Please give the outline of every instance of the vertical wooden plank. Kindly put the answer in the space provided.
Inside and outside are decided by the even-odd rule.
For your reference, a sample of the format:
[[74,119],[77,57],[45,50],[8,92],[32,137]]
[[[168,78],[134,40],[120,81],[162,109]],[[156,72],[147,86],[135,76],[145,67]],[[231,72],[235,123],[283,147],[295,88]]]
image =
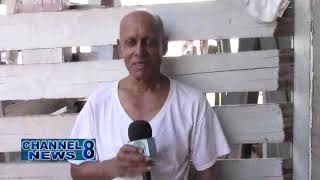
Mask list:
[[4,110],[2,101],[0,101],[0,117],[3,117],[4,115]]
[[[3,109],[3,104],[0,100],[0,117],[3,117],[4,116]],[[5,161],[5,154],[4,153],[0,153],[0,163]]]
[[311,107],[310,109],[311,101],[311,96],[310,92],[311,82],[311,63],[312,59],[311,55],[312,51],[311,46],[312,39],[311,30],[312,26],[311,19],[311,14],[312,0],[295,0],[295,20],[295,27],[294,46],[295,50],[294,53],[295,63],[294,71],[295,75],[294,92],[294,114],[293,137],[293,180],[310,180],[310,173],[311,169],[310,165],[311,157],[311,126]]
[[320,14],[319,10],[320,6],[320,2],[316,0],[314,0],[313,3],[313,8],[314,8],[312,16],[313,16],[313,26],[314,24],[313,30],[314,34],[313,39],[313,74],[314,72],[313,87],[312,116],[313,120],[312,125],[312,172],[311,170],[312,176],[311,180],[319,180],[320,178]]

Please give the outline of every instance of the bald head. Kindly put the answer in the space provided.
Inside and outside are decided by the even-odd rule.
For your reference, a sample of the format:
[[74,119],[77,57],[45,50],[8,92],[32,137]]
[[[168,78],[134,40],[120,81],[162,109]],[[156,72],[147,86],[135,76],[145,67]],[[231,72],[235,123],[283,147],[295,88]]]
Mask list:
[[164,34],[164,29],[163,24],[159,16],[154,15],[146,11],[133,11],[125,16],[121,21],[120,26],[120,37],[117,41],[120,48],[120,53],[123,58],[130,75],[134,77],[139,79],[144,78],[148,79],[154,76],[158,76],[160,73],[160,67],[162,58],[165,54],[167,50],[168,45],[168,41]]
[[131,12],[124,16],[121,21],[120,24],[120,37],[124,29],[129,28],[134,23],[139,23],[146,24],[155,32],[161,33],[159,34],[162,36],[164,36],[164,28],[163,23],[160,17],[149,12],[141,10],[137,10],[132,12]]

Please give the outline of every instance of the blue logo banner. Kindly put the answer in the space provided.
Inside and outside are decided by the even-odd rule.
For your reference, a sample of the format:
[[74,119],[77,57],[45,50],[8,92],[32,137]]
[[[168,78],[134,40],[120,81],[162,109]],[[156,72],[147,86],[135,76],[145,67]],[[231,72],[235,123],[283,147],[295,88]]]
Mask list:
[[96,160],[96,139],[21,139],[21,160],[32,160],[47,161],[80,160]]

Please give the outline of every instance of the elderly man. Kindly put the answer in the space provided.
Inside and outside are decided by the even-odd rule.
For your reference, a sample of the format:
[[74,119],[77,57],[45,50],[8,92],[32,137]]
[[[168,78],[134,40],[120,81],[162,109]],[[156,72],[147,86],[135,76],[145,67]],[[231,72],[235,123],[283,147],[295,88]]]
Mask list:
[[[111,179],[117,177],[124,177],[129,179],[146,171],[151,171],[152,180],[186,180],[191,162],[197,170],[197,179],[203,180],[216,179],[214,167],[217,157],[229,153],[229,148],[216,115],[200,91],[167,77],[160,72],[161,61],[167,50],[167,43],[161,18],[145,11],[134,11],[125,16],[122,20],[120,26],[120,38],[118,42],[125,65],[129,72],[128,76],[114,83],[105,84],[91,95],[78,117],[72,132],[71,138],[96,138],[97,146],[98,162],[72,162],[71,171],[72,177],[77,180],[86,179]],[[149,122],[152,128],[157,148],[156,156],[151,159],[143,157],[141,150],[128,144],[128,125],[135,120],[144,120]]]

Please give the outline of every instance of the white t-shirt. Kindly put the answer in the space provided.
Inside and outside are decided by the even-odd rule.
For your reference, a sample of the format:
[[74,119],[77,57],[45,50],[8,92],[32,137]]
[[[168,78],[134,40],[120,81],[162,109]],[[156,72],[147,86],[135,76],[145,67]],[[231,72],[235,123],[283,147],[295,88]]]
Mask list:
[[[230,150],[215,112],[213,110],[208,103],[204,95],[199,91],[176,80],[170,79],[170,88],[168,96],[164,104],[160,110],[149,123],[152,128],[152,133],[155,140],[157,151],[155,157],[151,157],[156,164],[152,167],[151,174],[153,180],[186,180],[187,178],[191,160],[197,170],[201,171],[211,167],[216,161],[216,157],[228,154]],[[120,103],[118,95],[118,81],[104,85],[97,90],[89,97],[87,102],[82,110],[79,114],[71,134],[71,138],[96,138],[98,159],[100,161],[107,160],[116,157],[119,150],[123,145],[128,143],[128,130],[129,124],[133,121],[125,111]],[[82,162],[74,162],[73,163],[79,164]]]

